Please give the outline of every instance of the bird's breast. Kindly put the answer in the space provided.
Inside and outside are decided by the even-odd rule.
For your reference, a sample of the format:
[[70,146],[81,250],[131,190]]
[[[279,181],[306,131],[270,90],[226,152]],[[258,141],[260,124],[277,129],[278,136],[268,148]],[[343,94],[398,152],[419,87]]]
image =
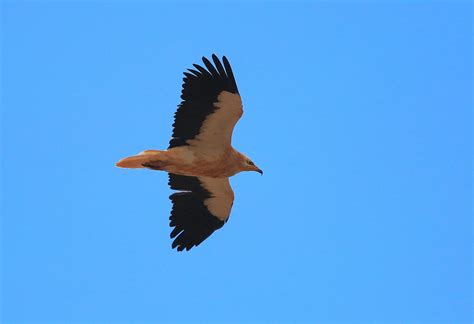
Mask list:
[[167,168],[167,171],[172,173],[191,176],[202,176],[218,178],[234,176],[238,171],[238,167],[234,162],[231,152],[199,151],[193,150],[193,148],[189,146],[182,147],[177,147],[169,151],[172,157],[172,161]]

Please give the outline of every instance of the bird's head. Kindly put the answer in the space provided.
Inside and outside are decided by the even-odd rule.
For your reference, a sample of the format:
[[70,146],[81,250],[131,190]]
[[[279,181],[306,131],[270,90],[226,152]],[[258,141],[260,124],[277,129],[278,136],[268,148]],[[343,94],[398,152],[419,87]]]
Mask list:
[[263,175],[263,171],[255,165],[255,163],[249,158],[243,154],[240,154],[241,164],[241,171],[255,171]]

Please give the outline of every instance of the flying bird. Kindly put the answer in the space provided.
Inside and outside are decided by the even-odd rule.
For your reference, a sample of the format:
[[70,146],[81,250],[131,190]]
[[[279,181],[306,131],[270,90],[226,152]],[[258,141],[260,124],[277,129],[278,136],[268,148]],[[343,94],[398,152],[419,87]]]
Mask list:
[[232,135],[234,127],[243,114],[242,102],[230,64],[225,56],[220,61],[215,54],[212,55],[213,65],[206,57],[201,58],[206,68],[193,63],[194,69],[188,69],[184,74],[181,97],[182,100],[174,116],[172,137],[167,151],[153,150],[146,150],[134,156],[127,157],[117,162],[116,166],[123,168],[144,168],[169,172],[169,188],[178,191],[170,196],[173,206],[169,219],[172,230],[170,236],[173,240],[172,247],[179,251],[188,250],[200,244],[215,231],[221,228],[229,218],[234,199],[234,193],[229,182],[230,177],[242,171],[256,171],[263,175],[263,171],[256,166],[252,160],[232,147]]

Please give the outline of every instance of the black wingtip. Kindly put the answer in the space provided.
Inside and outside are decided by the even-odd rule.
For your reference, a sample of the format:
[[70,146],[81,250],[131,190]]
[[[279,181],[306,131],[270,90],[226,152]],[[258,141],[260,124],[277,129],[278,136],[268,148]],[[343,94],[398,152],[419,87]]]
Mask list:
[[[187,69],[187,71],[191,72],[194,77],[198,77],[202,75],[201,74],[200,72],[193,69]],[[183,73],[187,73],[189,72],[185,72]]]
[[227,65],[230,66],[230,64],[226,56],[223,56],[222,60],[225,66]]
[[203,56],[202,59],[202,60],[206,65],[211,62],[207,59],[207,58]]
[[194,67],[200,72],[204,75],[211,76],[210,72],[205,69],[201,66],[197,64],[193,64]]

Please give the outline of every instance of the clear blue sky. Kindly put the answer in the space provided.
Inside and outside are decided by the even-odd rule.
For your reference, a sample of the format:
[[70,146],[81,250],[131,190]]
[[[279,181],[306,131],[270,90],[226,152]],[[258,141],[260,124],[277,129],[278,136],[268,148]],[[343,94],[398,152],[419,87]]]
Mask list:
[[[472,57],[472,5],[466,1],[362,3],[339,2],[262,4],[161,4],[150,2],[79,1],[74,3],[3,1],[2,7],[2,40],[2,318],[5,323],[34,321],[55,322],[405,322],[472,322]],[[213,53],[230,58],[246,111],[234,133],[234,146],[248,155],[266,172],[263,178],[255,173],[240,174],[231,179],[236,198],[229,223],[200,246],[185,254],[170,249],[168,219],[171,206],[166,173],[114,168],[116,160],[146,149],[164,149],[169,142],[173,114],[179,101],[182,71]]]

